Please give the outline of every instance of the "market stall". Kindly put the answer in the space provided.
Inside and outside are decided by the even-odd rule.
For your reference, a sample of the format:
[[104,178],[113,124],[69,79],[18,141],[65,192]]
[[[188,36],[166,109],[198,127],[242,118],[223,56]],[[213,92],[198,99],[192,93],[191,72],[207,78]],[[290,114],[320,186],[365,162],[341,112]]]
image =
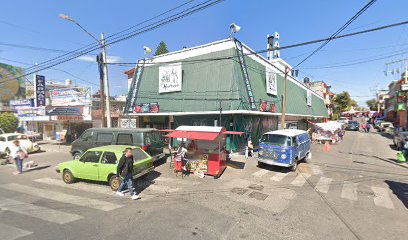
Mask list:
[[341,130],[342,132],[342,124],[338,122],[334,121],[329,121],[327,122],[321,123],[317,123],[315,124],[316,128],[316,135],[314,140],[317,142],[322,143],[328,142],[335,143],[339,141],[339,137],[338,135]]
[[[182,167],[189,172],[194,173],[198,173],[202,175],[210,175],[218,178],[223,172],[227,166],[226,135],[230,134],[241,135],[243,132],[226,131],[226,129],[222,127],[200,126],[181,126],[174,130],[163,130],[171,133],[164,136],[166,137],[174,139],[179,143],[174,152],[176,154],[185,150],[185,154],[182,159],[176,157],[172,158],[174,162],[174,167],[176,171],[180,171]],[[184,160],[185,165],[181,166],[183,163]]]

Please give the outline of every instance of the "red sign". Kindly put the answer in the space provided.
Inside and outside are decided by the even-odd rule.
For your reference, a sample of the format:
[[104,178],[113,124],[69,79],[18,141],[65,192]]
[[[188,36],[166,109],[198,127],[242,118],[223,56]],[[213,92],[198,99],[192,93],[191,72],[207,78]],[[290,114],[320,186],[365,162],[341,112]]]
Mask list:
[[272,103],[270,105],[270,112],[275,113],[276,109],[275,105],[276,104]]

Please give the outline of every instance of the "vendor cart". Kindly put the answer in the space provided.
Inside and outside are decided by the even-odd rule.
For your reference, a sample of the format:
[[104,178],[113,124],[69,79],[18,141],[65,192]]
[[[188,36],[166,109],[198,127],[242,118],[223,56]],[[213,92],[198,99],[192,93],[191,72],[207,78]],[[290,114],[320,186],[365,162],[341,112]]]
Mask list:
[[[181,126],[174,130],[161,130],[164,132],[171,132],[163,137],[173,138],[173,142],[177,142],[187,150],[185,156],[185,161],[187,166],[182,166],[181,159],[179,159],[172,157],[172,161],[174,161],[174,167],[175,171],[180,171],[182,167],[189,172],[194,173],[209,175],[214,176],[214,178],[219,178],[227,166],[226,136],[230,134],[233,135],[240,135],[244,133],[242,132],[226,131],[226,129],[222,127],[200,126]],[[178,146],[173,153],[177,153]]]

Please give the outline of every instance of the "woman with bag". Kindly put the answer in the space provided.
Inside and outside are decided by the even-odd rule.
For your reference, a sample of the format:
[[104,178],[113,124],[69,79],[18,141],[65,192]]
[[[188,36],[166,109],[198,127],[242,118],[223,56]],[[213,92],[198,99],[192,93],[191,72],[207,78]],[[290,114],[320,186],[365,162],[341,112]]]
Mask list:
[[10,156],[15,160],[17,171],[13,173],[16,174],[21,174],[22,172],[23,164],[23,160],[27,158],[28,157],[27,150],[22,146],[20,146],[20,144],[19,140],[15,140],[13,143],[14,145],[12,149],[11,148]]

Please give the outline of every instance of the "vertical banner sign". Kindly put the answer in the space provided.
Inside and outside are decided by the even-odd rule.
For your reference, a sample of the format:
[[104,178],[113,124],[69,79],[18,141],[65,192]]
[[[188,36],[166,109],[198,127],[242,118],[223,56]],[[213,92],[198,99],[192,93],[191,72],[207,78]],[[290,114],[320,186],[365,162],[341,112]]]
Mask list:
[[45,106],[46,104],[46,96],[45,81],[45,77],[41,75],[35,75],[34,80],[35,101],[35,106],[38,107]]
[[250,110],[255,111],[257,111],[258,110],[256,105],[254,96],[252,90],[251,84],[250,83],[249,76],[247,68],[245,61],[243,49],[241,42],[234,38],[235,43],[237,51],[237,53],[241,67],[242,72],[245,86],[247,93],[249,101]]
[[310,106],[312,105],[312,98],[310,90],[307,90],[307,105]]
[[276,97],[277,93],[277,88],[276,73],[271,70],[273,69],[266,68],[266,90],[267,94],[275,95]]
[[137,65],[134,73],[133,78],[128,95],[127,99],[126,100],[126,104],[124,112],[125,115],[134,112],[136,106],[136,102],[138,91],[140,84],[141,78],[143,73],[145,61],[143,59],[143,62],[141,66]]

